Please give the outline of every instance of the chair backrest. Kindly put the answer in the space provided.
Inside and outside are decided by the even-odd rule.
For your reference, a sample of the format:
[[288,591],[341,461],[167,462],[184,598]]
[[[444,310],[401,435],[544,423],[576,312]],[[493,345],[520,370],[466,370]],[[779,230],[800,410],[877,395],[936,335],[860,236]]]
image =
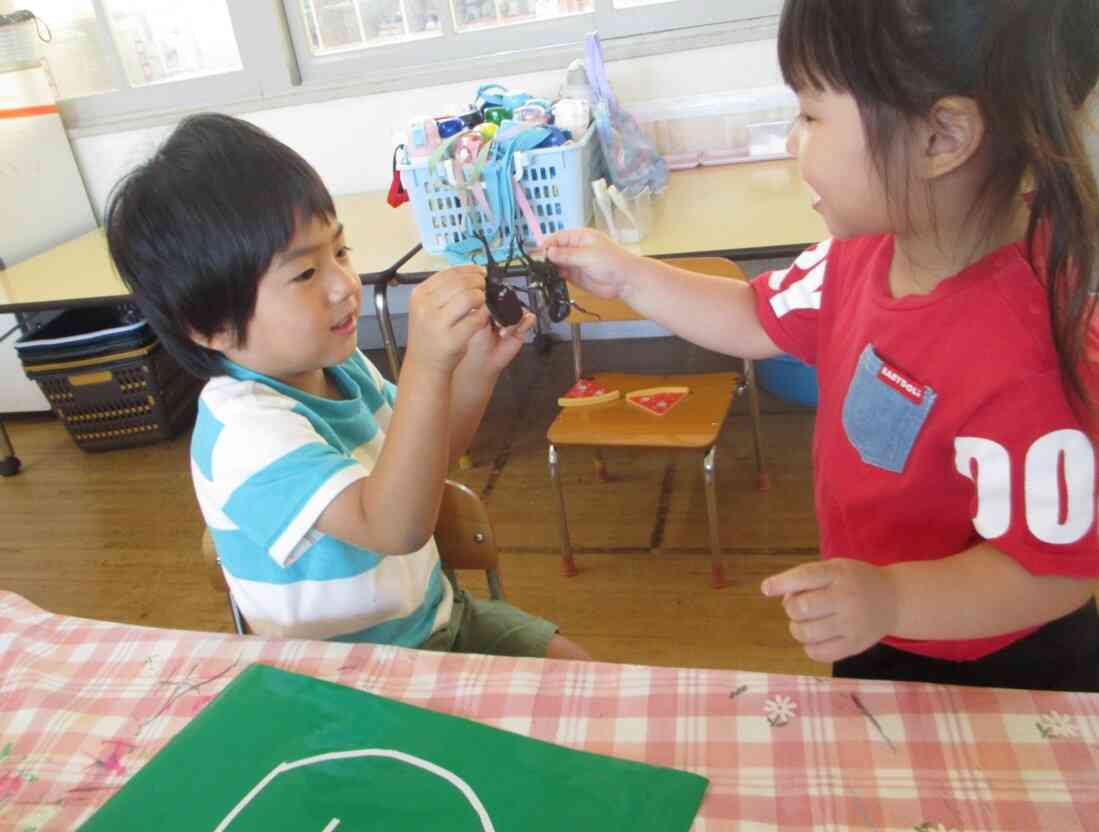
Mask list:
[[[573,307],[567,320],[570,325],[575,375],[578,380],[583,374],[583,364],[581,348],[581,325],[614,322],[647,320],[646,316],[639,313],[621,300],[601,298],[571,285],[569,291],[571,299],[585,312]],[[746,275],[737,263],[725,258],[713,256],[670,258],[666,262],[681,268],[710,276],[747,281]]]
[[[476,493],[461,483],[447,480],[445,486],[434,535],[443,568],[456,584],[455,570],[485,570],[490,596],[496,600],[503,600],[503,590],[498,568],[498,551],[492,525],[482,501]],[[201,544],[202,556],[208,579],[214,589],[227,595],[238,633],[247,633],[248,627],[233,600],[216,552],[209,529],[205,527]]]
[[498,569],[499,556],[493,527],[482,501],[476,493],[463,484],[448,480],[445,487],[434,535],[444,569],[455,580],[454,570],[485,570],[491,597],[502,600],[503,594]]
[[243,635],[251,632],[249,625],[242,615],[233,598],[226,580],[208,527],[205,527],[203,533],[201,545],[202,556],[208,579],[215,590],[224,593],[227,599],[236,632]]

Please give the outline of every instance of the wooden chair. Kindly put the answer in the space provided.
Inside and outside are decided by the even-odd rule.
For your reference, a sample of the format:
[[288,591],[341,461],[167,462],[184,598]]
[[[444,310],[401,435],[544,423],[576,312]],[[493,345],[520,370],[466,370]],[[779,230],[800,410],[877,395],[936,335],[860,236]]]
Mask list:
[[[498,563],[498,551],[493,528],[482,501],[476,493],[463,484],[448,480],[445,487],[435,531],[435,538],[444,571],[457,587],[456,570],[483,570],[486,574],[489,596],[495,600],[503,600],[504,596]],[[248,624],[233,600],[208,529],[205,529],[202,540],[202,554],[211,586],[226,595],[237,634],[246,634],[250,632]]]
[[[549,473],[557,497],[562,568],[567,577],[577,574],[568,528],[564,497],[560,478],[558,449],[563,446],[583,446],[595,448],[596,473],[603,481],[608,478],[599,448],[617,446],[699,451],[705,485],[713,587],[726,585],[719,536],[715,473],[716,442],[734,397],[746,390],[749,394],[760,490],[768,488],[762,453],[758,400],[753,363],[745,359],[743,376],[735,372],[647,375],[605,372],[588,376],[607,389],[622,391],[620,399],[604,404],[563,408],[547,432]],[[622,301],[601,299],[570,286],[572,297],[579,305],[599,317],[574,310],[570,316],[575,377],[585,377],[581,347],[581,325],[645,319]],[[687,387],[691,392],[665,415],[653,415],[625,402],[626,393],[652,387]],[[746,280],[741,268],[731,261],[716,256],[672,259],[675,266],[718,277]]]

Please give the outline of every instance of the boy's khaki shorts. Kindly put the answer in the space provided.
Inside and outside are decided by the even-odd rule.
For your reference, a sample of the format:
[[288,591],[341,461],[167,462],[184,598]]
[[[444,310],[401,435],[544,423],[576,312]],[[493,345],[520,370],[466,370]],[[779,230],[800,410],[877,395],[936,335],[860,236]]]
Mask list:
[[451,617],[446,626],[432,634],[418,649],[446,652],[472,653],[513,656],[544,657],[549,642],[559,628],[551,622],[524,612],[502,601],[480,600],[461,589],[456,589]]

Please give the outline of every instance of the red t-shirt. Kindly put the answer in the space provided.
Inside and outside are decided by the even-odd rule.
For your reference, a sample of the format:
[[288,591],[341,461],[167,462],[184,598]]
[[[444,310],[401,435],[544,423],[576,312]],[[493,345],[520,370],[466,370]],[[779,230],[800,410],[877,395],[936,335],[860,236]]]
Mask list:
[[[893,299],[888,280],[894,245],[892,237],[866,237],[843,241],[827,241],[805,251],[791,268],[754,279],[759,319],[778,347],[817,367],[820,394],[813,444],[815,496],[823,558],[848,557],[879,565],[947,557],[986,540],[1035,574],[1099,577],[1099,537],[1096,530],[1096,451],[1064,388],[1053,343],[1044,291],[1020,243],[1000,248],[923,295]],[[960,661],[985,656],[1032,632],[1034,628],[982,639],[929,642],[887,637],[888,645],[929,656]]]

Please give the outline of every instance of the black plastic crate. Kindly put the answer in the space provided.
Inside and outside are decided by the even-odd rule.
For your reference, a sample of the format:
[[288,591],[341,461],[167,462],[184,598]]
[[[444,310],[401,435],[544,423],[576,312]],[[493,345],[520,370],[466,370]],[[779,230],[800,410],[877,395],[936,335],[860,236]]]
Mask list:
[[78,445],[85,451],[100,451],[147,444],[173,437],[193,423],[201,381],[182,369],[156,340],[144,347],[74,360],[23,364],[27,376],[36,382]]

